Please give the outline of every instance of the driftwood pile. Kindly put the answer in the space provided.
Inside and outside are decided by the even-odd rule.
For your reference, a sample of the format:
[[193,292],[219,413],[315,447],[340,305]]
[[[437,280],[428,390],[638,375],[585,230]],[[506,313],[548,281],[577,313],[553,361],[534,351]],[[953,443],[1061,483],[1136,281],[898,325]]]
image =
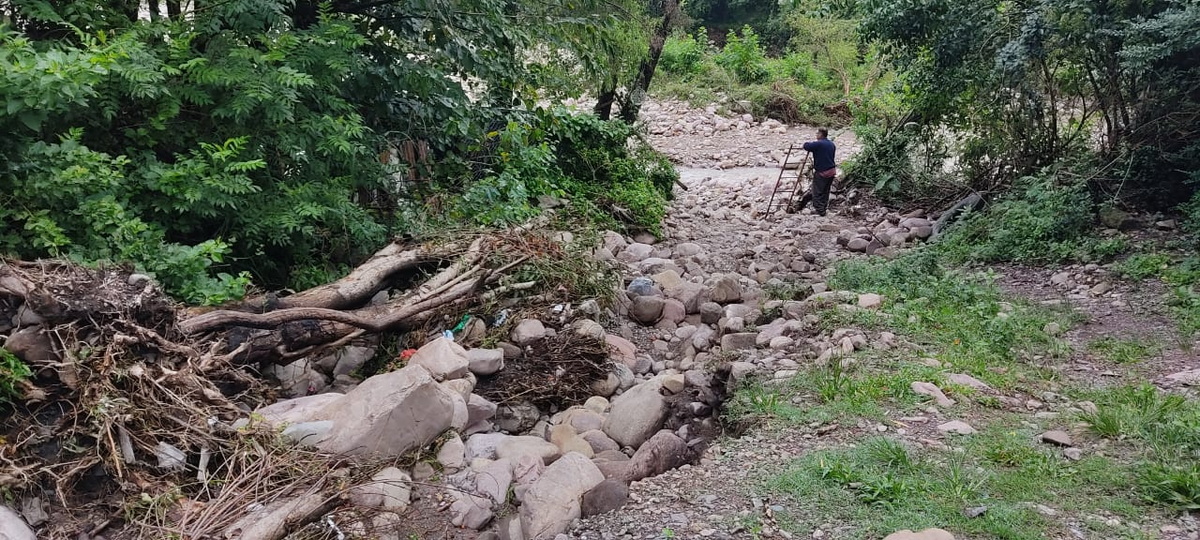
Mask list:
[[[534,257],[567,257],[560,245],[525,229],[502,235],[419,245],[390,244],[339,281],[284,297],[265,294],[219,310],[186,309],[170,301],[149,278],[125,268],[86,268],[62,262],[0,261],[0,353],[19,360],[33,371],[28,380],[19,382],[7,404],[0,395],[0,490],[56,516],[42,533],[55,538],[89,537],[120,528],[147,537],[210,538],[229,527],[253,503],[305,492],[317,511],[339,505],[343,487],[352,485],[361,467],[339,457],[280,447],[275,432],[242,424],[250,411],[275,400],[254,372],[261,363],[284,363],[337,348],[365,334],[406,331],[519,291],[538,292],[537,282],[514,282],[513,271]],[[279,528],[241,538],[283,538]],[[378,463],[361,470],[378,470]]]

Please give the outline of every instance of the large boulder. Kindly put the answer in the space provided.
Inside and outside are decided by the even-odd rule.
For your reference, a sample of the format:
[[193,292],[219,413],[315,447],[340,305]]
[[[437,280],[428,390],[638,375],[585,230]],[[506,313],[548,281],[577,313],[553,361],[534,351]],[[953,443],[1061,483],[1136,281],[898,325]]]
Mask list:
[[284,400],[257,410],[255,414],[262,417],[267,423],[277,426],[285,424],[298,424],[313,421],[323,409],[342,398],[342,394],[332,393],[327,393]]
[[0,505],[0,540],[37,540],[36,536],[32,530],[21,518],[16,512],[3,505]]
[[467,375],[470,363],[467,351],[456,343],[444,337],[440,337],[419,348],[409,361],[409,365],[418,365],[427,369],[438,381],[457,379]]
[[611,410],[602,427],[604,433],[623,446],[638,447],[660,429],[668,411],[665,398],[660,394],[661,382],[652,380],[633,387],[613,400]]
[[604,481],[604,477],[596,466],[582,455],[570,453],[549,466],[526,492],[519,513],[526,540],[548,540],[565,531],[572,521],[581,517],[581,499],[583,495]]
[[431,442],[452,426],[455,413],[455,399],[462,397],[440,386],[425,368],[417,365],[409,365],[399,370],[371,377],[343,397],[332,402],[319,412],[313,420],[329,420],[335,422],[328,438],[319,445],[322,450],[334,453],[353,455],[377,453],[393,456],[398,456]]

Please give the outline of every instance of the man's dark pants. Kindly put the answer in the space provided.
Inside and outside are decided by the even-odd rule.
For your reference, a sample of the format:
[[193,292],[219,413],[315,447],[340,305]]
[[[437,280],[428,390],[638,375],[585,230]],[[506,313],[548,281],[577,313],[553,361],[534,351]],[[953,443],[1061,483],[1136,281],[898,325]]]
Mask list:
[[814,209],[817,214],[824,215],[827,209],[831,186],[836,176],[825,178],[814,172],[811,191]]

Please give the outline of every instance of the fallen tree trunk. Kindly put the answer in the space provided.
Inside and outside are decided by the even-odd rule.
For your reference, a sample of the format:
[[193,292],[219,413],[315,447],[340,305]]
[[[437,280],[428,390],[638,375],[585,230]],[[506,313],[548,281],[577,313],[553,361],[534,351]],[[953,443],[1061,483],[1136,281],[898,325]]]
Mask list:
[[408,247],[395,243],[390,244],[377,252],[347,275],[336,281],[281,298],[270,296],[260,296],[244,301],[233,310],[259,312],[284,309],[303,308],[347,309],[363,305],[381,290],[385,289],[391,280],[400,273],[433,262],[443,261],[461,254],[466,248],[463,242],[451,242],[437,245],[428,244],[417,247]]
[[[350,339],[366,333],[407,330],[426,322],[440,309],[487,295],[486,286],[495,283],[504,272],[519,263],[521,259],[493,271],[482,267],[485,256],[483,239],[478,239],[470,244],[460,258],[430,278],[410,293],[381,304],[349,310],[334,308],[356,296],[360,298],[372,296],[389,282],[383,276],[393,277],[402,268],[414,269],[413,260],[442,261],[453,252],[463,250],[457,247],[436,250],[440,257],[415,256],[412,250],[383,249],[361,267],[342,280],[298,294],[303,300],[297,303],[316,304],[321,300],[327,304],[277,309],[262,314],[235,310],[220,310],[196,315],[179,323],[178,328],[185,335],[198,335],[233,327],[226,337],[226,350],[244,349],[238,360],[245,363],[262,361],[284,363],[325,348],[343,345]],[[503,286],[492,289],[498,293],[507,289]]]

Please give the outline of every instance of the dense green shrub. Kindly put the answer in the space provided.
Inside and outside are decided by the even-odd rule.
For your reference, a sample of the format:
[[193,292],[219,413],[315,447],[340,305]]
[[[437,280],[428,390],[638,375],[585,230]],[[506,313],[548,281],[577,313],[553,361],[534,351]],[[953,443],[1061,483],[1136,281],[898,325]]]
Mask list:
[[718,64],[733,72],[741,83],[748,84],[766,82],[771,76],[766,64],[766,54],[759,42],[758,36],[750,26],[744,26],[740,37],[732,29],[728,34],[726,43],[715,59]]
[[953,260],[984,262],[1017,261],[1026,262],[1057,262],[1071,260],[1092,260],[1114,256],[1127,248],[1121,238],[1098,240],[1089,236],[1093,228],[1093,205],[1085,183],[1059,183],[1052,174],[1022,178],[1017,189],[1007,194],[982,211],[969,213],[949,231],[940,244],[940,249]]
[[701,65],[707,53],[707,43],[706,30],[702,27],[694,34],[678,33],[668,38],[665,42],[659,62],[659,67],[667,73],[679,75],[686,75],[698,73],[701,69]]
[[678,175],[666,157],[650,148],[637,134],[631,126],[615,121],[602,121],[593,116],[575,116],[560,110],[549,116],[549,137],[555,149],[558,167],[561,172],[563,191],[577,203],[591,208],[593,217],[604,223],[657,232]]

